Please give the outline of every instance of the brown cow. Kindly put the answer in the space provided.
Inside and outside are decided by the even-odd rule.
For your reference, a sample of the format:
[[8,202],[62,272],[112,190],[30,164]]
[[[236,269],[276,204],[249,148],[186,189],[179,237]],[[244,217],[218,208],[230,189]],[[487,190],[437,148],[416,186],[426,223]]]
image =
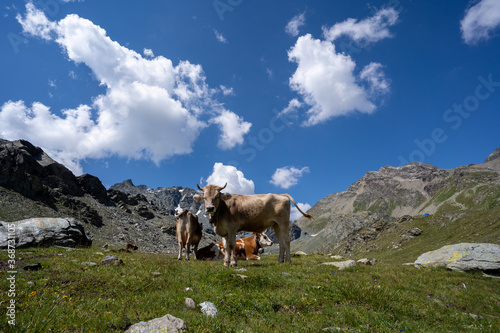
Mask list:
[[126,245],[125,249],[128,250],[138,250],[138,246],[137,246],[134,244],[130,243],[126,243]]
[[191,246],[195,247],[194,248],[194,254],[196,260],[196,252],[200,241],[202,237],[202,223],[199,223],[197,215],[193,214],[188,210],[184,209],[185,210],[178,215],[176,215],[176,232],[178,244],[178,260],[181,260],[182,256],[182,249],[185,248],[186,250],[186,260],[189,260],[189,255]]
[[220,193],[227,186],[227,182],[224,187],[213,185],[208,185],[202,188],[198,184],[197,186],[203,193],[202,195],[198,194],[193,197],[196,201],[200,202],[204,200],[206,210],[210,215],[210,222],[214,224],[214,229],[215,233],[223,237],[223,245],[226,250],[224,261],[224,266],[228,266],[230,261],[232,267],[237,265],[235,253],[236,239],[236,233],[241,230],[253,232],[262,232],[269,227],[273,227],[278,238],[279,242],[279,262],[290,262],[290,237],[289,233],[290,205],[290,199],[296,207],[305,217],[312,218],[312,216],[301,211],[291,196],[287,194],[273,194],[243,195]]
[[[258,253],[259,249],[264,247],[273,245],[273,243],[265,233],[254,233],[254,236],[249,237],[236,240],[236,246],[235,248],[237,259],[242,260],[260,260]],[[223,246],[222,242],[215,242],[197,251],[197,260],[214,261],[219,261],[223,259],[226,252]]]

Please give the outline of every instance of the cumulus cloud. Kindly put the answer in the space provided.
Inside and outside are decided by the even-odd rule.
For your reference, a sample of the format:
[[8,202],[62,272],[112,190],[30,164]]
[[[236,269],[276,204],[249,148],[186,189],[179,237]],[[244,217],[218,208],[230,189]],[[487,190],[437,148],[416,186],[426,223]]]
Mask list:
[[460,23],[461,25],[462,37],[465,43],[472,45],[484,40],[491,38],[494,32],[497,31],[500,26],[500,2],[497,0],[482,0],[468,9]]
[[371,113],[375,111],[376,106],[373,102],[374,98],[389,92],[389,80],[385,78],[381,64],[375,63],[368,64],[360,73],[355,73],[356,63],[350,56],[336,50],[334,40],[343,35],[358,40],[374,42],[391,36],[387,27],[396,23],[398,14],[393,8],[380,10],[373,17],[360,21],[350,19],[335,25],[329,29],[323,27],[325,40],[315,39],[309,34],[299,37],[294,45],[288,52],[289,61],[297,63],[297,69],[289,80],[290,88],[298,93],[309,107],[306,120],[303,125],[310,126],[325,122],[333,117],[351,114],[352,112]]
[[289,81],[291,89],[299,93],[310,108],[307,112],[308,118],[304,125],[309,126],[321,123],[335,116],[346,115],[354,111],[358,111],[369,114],[375,110],[375,105],[369,100],[367,92],[357,81],[354,73],[355,63],[350,56],[336,52],[335,45],[328,41],[323,41],[313,38],[310,34],[299,37],[294,47],[288,52],[289,60],[297,63],[297,69]]
[[[29,106],[22,101],[8,101],[0,108],[0,136],[10,139],[24,138],[42,147],[56,159],[69,167],[77,174],[82,172],[79,161],[86,158],[101,158],[113,155],[129,158],[150,160],[157,164],[174,155],[191,153],[194,142],[202,129],[212,123],[218,123],[222,130],[219,146],[228,149],[243,141],[242,137],[252,125],[225,108],[212,97],[220,90],[208,87],[202,67],[183,60],[175,67],[168,58],[160,56],[155,57],[152,51],[145,49],[144,53],[148,59],[110,39],[102,28],[76,15],[69,15],[57,22],[50,22],[41,10],[36,9],[32,3],[28,3],[25,17],[17,16],[24,33],[55,42],[60,45],[69,59],[76,63],[82,63],[89,67],[101,85],[107,88],[105,94],[94,97],[92,105],[82,105],[75,109],[63,110],[59,113],[52,112],[49,107],[37,102]],[[239,125],[233,130],[227,128],[227,123]]]
[[[290,220],[293,221],[298,219],[303,216],[297,209],[294,205],[292,205],[290,215]],[[307,212],[311,207],[311,205],[307,203],[296,203],[303,212]]]
[[225,110],[221,112],[219,116],[213,119],[213,122],[219,125],[221,132],[218,143],[218,148],[225,150],[230,149],[239,144],[242,144],[244,140],[244,135],[248,133],[251,127],[251,123],[244,121],[241,117],[230,111]]
[[306,14],[302,13],[293,17],[288,23],[285,28],[285,32],[290,35],[294,37],[298,36],[300,27],[304,25],[305,25],[305,15]]
[[215,163],[213,168],[213,172],[207,179],[206,183],[215,185],[222,186],[227,183],[227,185],[224,191],[225,192],[233,194],[254,194],[255,188],[254,182],[245,178],[244,174],[234,166],[226,165],[219,163]]
[[298,169],[292,166],[286,166],[288,167],[278,168],[274,173],[270,182],[276,186],[284,189],[288,189],[292,186],[297,184],[300,177],[305,173],[309,173],[309,168],[305,167]]

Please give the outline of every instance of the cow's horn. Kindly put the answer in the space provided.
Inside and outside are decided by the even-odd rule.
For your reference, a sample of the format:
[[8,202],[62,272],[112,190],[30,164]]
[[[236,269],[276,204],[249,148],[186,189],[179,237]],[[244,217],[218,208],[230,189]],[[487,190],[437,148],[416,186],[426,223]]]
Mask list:
[[198,189],[202,191],[204,190],[197,184]]
[[221,191],[226,188],[227,184],[227,181],[226,184],[219,190]]

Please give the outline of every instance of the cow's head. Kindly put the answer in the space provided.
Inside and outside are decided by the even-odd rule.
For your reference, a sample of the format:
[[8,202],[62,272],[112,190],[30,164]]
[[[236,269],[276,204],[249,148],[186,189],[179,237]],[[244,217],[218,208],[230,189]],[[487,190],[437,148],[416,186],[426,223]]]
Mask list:
[[230,194],[222,193],[220,192],[228,185],[227,184],[222,187],[215,185],[208,185],[202,188],[197,184],[197,187],[201,190],[203,194],[198,194],[193,196],[194,200],[200,202],[204,200],[206,212],[212,215],[215,213],[219,206],[221,200],[228,200],[231,196]]
[[273,244],[273,243],[269,237],[264,233],[254,233],[255,236],[259,243],[261,247],[272,246]]

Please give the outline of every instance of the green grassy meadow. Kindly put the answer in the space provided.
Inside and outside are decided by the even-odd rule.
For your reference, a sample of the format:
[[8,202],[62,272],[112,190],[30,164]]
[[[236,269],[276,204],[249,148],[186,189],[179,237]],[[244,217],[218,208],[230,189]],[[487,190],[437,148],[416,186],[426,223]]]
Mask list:
[[[9,288],[5,251],[0,252],[0,260],[3,264],[0,276],[2,319],[0,323],[0,332],[122,332],[135,323],[149,320],[169,314],[184,320],[191,332],[500,332],[500,280],[485,277],[480,273],[462,273],[440,269],[419,269],[381,260],[374,266],[357,266],[341,271],[332,266],[318,264],[332,259],[325,255],[313,255],[293,256],[291,264],[277,264],[277,255],[263,255],[261,261],[239,261],[237,268],[246,268],[245,273],[222,267],[222,262],[178,261],[171,255],[107,251],[97,248],[66,250],[60,247],[17,249],[16,302],[16,326],[7,324],[6,307],[10,300],[6,292]],[[199,305],[194,309],[185,308],[184,301],[187,296],[198,304],[207,301],[214,303],[220,313],[215,317],[209,317],[201,313]],[[125,262],[119,266],[91,266],[85,262],[98,262],[108,254],[115,254]],[[29,263],[41,263],[43,267],[40,271],[24,271],[20,268]],[[242,274],[248,277],[244,279],[232,274]]]

